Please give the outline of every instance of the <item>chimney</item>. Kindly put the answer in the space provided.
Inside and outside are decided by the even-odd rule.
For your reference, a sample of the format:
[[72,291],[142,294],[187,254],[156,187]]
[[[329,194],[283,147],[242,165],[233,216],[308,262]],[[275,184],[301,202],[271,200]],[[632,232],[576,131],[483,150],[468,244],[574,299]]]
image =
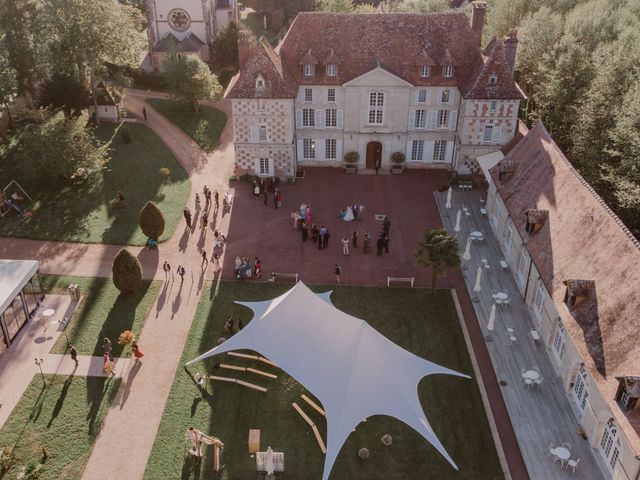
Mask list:
[[512,79],[514,76],[516,55],[518,42],[516,30],[512,30],[509,34],[504,40],[504,45],[506,60],[511,72]]
[[251,46],[250,42],[246,39],[241,37],[238,41],[238,52],[239,70],[241,70],[245,65],[249,57],[251,50]]
[[481,42],[486,10],[486,2],[480,0],[472,2],[473,9],[471,23],[471,28],[473,32],[477,35],[479,43]]

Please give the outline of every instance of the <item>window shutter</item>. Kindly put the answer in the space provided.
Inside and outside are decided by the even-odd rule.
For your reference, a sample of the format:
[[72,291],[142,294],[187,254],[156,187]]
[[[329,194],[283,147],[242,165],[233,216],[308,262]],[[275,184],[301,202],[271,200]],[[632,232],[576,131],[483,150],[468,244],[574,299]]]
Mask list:
[[433,162],[434,148],[435,142],[433,141],[426,141],[425,144],[424,150],[423,161],[428,162]]
[[314,110],[315,120],[315,128],[324,128],[325,122],[325,110],[323,109],[316,109]]
[[438,112],[434,110],[429,110],[427,113],[427,117],[426,126],[427,130],[436,130]]
[[492,139],[492,143],[496,144],[500,144],[501,142],[501,126],[497,125],[493,125]]
[[419,103],[419,98],[420,90],[416,90],[415,93],[414,103],[417,104]]
[[303,151],[303,139],[298,139],[297,142],[297,160],[298,162],[304,160]]
[[411,162],[412,160],[412,149],[413,141],[411,140],[407,140],[405,157],[407,162]]
[[342,109],[338,109],[337,112],[337,128],[339,129],[343,129],[343,111]]
[[416,111],[417,110],[412,109],[409,111],[409,115],[408,130],[410,130],[410,131],[415,129]]
[[326,151],[325,144],[325,139],[316,139],[314,140],[315,144],[315,159],[318,160],[325,160],[325,149]]
[[447,141],[446,145],[445,156],[445,161],[449,163],[453,162],[452,161],[453,151],[454,142],[452,141]]
[[255,173],[256,175],[260,175],[260,159],[256,157],[254,165]]
[[302,109],[297,109],[296,108],[295,113],[296,128],[301,128],[302,126]]
[[425,103],[428,104],[431,102],[431,90],[429,90],[427,89],[426,95],[426,99]]
[[450,119],[449,130],[451,131],[455,131],[456,129],[457,116],[458,114],[457,110],[452,110],[448,113],[450,114]]
[[259,141],[259,127],[257,126],[250,126],[250,143],[258,143]]

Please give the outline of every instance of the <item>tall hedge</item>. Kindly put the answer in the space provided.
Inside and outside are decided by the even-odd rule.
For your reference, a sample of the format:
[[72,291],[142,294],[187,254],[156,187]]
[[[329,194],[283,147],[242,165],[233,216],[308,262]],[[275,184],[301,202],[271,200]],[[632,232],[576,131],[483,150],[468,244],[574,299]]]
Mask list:
[[141,229],[146,236],[157,241],[164,232],[165,224],[165,220],[163,214],[153,202],[148,201],[140,212],[139,218],[139,222]]
[[138,290],[142,282],[142,268],[137,258],[123,247],[114,259],[112,267],[112,276],[115,287],[122,293],[133,293]]

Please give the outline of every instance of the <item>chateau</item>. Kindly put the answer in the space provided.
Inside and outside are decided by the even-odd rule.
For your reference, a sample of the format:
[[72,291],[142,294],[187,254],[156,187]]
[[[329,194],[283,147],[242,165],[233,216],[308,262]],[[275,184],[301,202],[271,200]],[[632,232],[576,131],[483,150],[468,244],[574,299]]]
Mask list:
[[237,5],[235,0],[158,0],[147,0],[147,15],[150,59],[152,70],[157,71],[162,70],[162,63],[168,53],[174,51],[180,54],[189,55],[198,55],[205,63],[211,60],[209,48],[219,31],[225,27],[229,21],[237,19]]
[[480,45],[486,5],[475,1],[470,24],[462,12],[422,14],[405,13],[347,14],[309,12],[299,13],[283,40],[274,49],[263,37],[253,49],[240,44],[240,71],[232,80],[225,94],[232,102],[236,171],[266,176],[292,177],[299,166],[342,166],[344,155],[349,152],[359,153],[358,170],[389,170],[391,154],[399,151],[405,155],[407,168],[444,168],[466,173],[480,169],[475,157],[496,151],[511,141],[516,131],[519,104],[525,97],[513,77],[517,41],[515,34],[505,39],[494,39],[482,50]]

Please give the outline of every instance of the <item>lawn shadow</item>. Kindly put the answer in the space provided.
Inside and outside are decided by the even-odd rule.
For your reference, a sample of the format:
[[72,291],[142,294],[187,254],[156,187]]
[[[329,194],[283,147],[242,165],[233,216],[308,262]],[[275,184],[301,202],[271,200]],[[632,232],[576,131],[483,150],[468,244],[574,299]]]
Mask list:
[[[101,407],[108,387],[111,381],[120,382],[120,379],[112,379],[112,377],[87,377],[87,400],[89,408],[86,417],[88,424],[88,432],[89,436],[93,441],[97,436],[101,427],[101,423],[95,424],[96,420],[99,416]],[[111,404],[118,392],[119,388],[113,388],[106,403]]]
[[[138,291],[133,294],[128,294],[120,293],[110,310],[103,324],[95,344],[93,356],[103,356],[102,346],[104,338],[109,338],[112,342],[112,352],[114,356],[118,357],[122,354],[124,347],[117,342],[119,335],[125,330],[130,330],[135,320],[136,310],[139,304],[145,296],[147,291],[151,285],[151,281],[144,280]],[[133,332],[138,334],[141,332]]]
[[49,429],[53,423],[60,413],[62,408],[69,389],[74,379],[74,374],[68,376],[64,383],[58,399],[55,405],[50,419],[48,423],[46,428]]

